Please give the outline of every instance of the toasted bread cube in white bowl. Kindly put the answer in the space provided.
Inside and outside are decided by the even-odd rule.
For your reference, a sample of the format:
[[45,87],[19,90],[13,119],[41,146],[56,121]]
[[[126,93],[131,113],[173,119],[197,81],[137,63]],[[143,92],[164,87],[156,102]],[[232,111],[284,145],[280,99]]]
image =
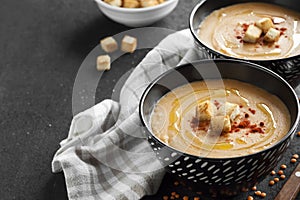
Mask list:
[[98,6],[102,13],[112,20],[118,23],[125,25],[129,27],[140,27],[150,25],[157,21],[161,20],[162,19],[168,15],[174,10],[177,5],[179,0],[171,0],[161,1],[162,3],[153,6],[141,8],[127,8],[114,6],[107,3],[102,0],[95,0]]

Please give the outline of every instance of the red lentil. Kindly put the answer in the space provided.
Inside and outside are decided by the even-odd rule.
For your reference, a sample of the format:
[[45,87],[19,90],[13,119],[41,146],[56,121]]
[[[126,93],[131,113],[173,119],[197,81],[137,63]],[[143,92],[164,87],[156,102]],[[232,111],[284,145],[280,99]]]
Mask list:
[[255,187],[254,185],[251,189],[254,191],[258,190],[257,189],[256,185]]
[[279,182],[279,178],[275,177],[277,178],[274,178],[275,183],[276,182]]
[[163,196],[163,200],[168,200],[169,197],[167,196]]
[[264,198],[265,197],[268,195],[264,192],[262,192],[260,196]]
[[271,171],[271,175],[275,175],[277,173],[274,171],[275,170]]
[[296,163],[298,161],[294,158],[292,158],[290,162],[292,163]]
[[286,169],[287,167],[287,166],[283,164],[283,165],[280,166],[281,169]]
[[188,200],[190,198],[188,196],[184,196],[183,199],[184,200]]
[[284,174],[283,170],[279,170],[278,173],[278,175],[280,175]]
[[269,183],[270,186],[272,186],[276,183],[275,182],[274,180],[270,180]]
[[297,159],[299,158],[299,155],[297,154],[295,154],[291,157]]
[[251,196],[248,196],[247,200],[253,200],[255,199]]
[[281,175],[280,178],[281,179],[285,179],[287,177],[285,175]]
[[254,193],[258,196],[260,196],[262,192],[261,191],[257,191]]

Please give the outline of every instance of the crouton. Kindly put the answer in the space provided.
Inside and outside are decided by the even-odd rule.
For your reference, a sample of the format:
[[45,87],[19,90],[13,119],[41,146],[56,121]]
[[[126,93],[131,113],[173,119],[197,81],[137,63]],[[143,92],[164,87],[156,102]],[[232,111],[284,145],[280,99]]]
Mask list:
[[213,110],[211,102],[208,100],[205,101],[196,106],[196,118],[200,121],[205,121],[210,120],[213,115]]
[[270,28],[273,28],[274,25],[271,19],[269,18],[263,18],[261,19],[254,24],[259,28],[262,29],[263,33],[267,33]]
[[218,105],[218,107],[217,108],[213,107],[213,115],[216,116],[224,116],[228,115],[230,120],[233,121],[240,113],[240,109],[239,105],[233,103],[227,102],[224,104],[225,103]]
[[226,116],[227,114],[232,122],[240,113],[240,109],[239,105],[232,103],[226,102],[225,106],[226,114]]
[[116,41],[113,37],[107,37],[103,39],[100,42],[102,48],[105,52],[110,53],[116,51],[118,49],[118,45]]
[[109,55],[101,55],[97,57],[97,70],[99,71],[110,70],[111,59]]
[[231,125],[230,121],[229,116],[225,115],[227,116],[215,116],[211,118],[210,129],[213,133],[219,133],[226,132],[226,133],[231,131]]
[[260,37],[262,33],[262,30],[254,25],[250,25],[246,31],[244,37],[243,36],[243,41],[251,43],[256,43],[257,41]]
[[105,0],[103,1],[113,6],[121,7],[122,5],[122,0]]
[[280,36],[280,31],[277,30],[273,28],[270,28],[264,37],[264,41],[269,42],[273,42],[278,41],[278,40]]
[[154,6],[159,4],[160,3],[156,0],[140,0],[142,8],[143,7],[149,7]]
[[121,50],[125,52],[129,52],[132,53],[136,50],[137,46],[137,39],[134,37],[130,37],[132,36],[125,35],[123,39],[122,38]]
[[139,0],[123,0],[123,7],[128,8],[137,8],[141,7],[140,2]]

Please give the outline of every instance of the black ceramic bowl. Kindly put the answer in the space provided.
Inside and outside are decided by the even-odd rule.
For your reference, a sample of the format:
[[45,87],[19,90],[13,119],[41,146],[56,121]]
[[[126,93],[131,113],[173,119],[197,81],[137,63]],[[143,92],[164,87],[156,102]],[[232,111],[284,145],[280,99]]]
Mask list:
[[[190,15],[190,23],[189,21],[190,30],[197,44],[200,48],[204,48],[208,52],[212,59],[219,58],[224,58],[239,59],[234,57],[223,54],[212,49],[203,44],[199,38],[197,32],[201,23],[209,14],[215,10],[231,5],[239,3],[252,2],[262,2],[269,3],[277,5],[291,9],[295,11],[300,12],[300,6],[294,6],[300,3],[296,0],[260,0],[256,1],[242,0],[217,0],[219,1],[211,0],[202,0],[195,6]],[[293,86],[296,87],[300,82],[300,55],[289,57],[288,58],[268,60],[251,60],[251,61],[266,67],[272,70],[277,73],[286,80]]]
[[[252,63],[242,61],[217,59],[219,60],[204,60],[180,66],[165,73],[159,77],[149,85],[143,94],[140,103],[140,117],[148,135],[148,140],[155,153],[168,172],[175,175],[180,178],[197,191],[208,192],[213,195],[234,195],[254,185],[268,174],[276,165],[289,145],[295,133],[299,119],[299,108],[297,96],[289,84],[277,74],[266,68]],[[167,93],[173,89],[187,83],[207,79],[219,79],[221,78],[234,79],[253,84],[268,91],[273,94],[278,96],[286,105],[291,115],[291,126],[289,132],[278,142],[272,146],[260,152],[244,156],[229,158],[214,158],[200,157],[184,153],[164,144],[152,133],[150,125],[150,118],[153,108],[158,100]]]

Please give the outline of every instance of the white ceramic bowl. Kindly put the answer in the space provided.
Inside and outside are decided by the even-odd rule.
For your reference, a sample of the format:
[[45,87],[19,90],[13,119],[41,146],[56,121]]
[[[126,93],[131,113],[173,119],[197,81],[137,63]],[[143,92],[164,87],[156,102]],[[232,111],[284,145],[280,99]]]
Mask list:
[[163,3],[155,6],[143,8],[124,8],[120,7],[112,6],[106,3],[101,0],[95,0],[99,8],[103,13],[103,14],[114,21],[127,26],[132,27],[139,27],[149,25],[163,18],[169,14],[174,10],[178,3],[178,0],[167,0]]

